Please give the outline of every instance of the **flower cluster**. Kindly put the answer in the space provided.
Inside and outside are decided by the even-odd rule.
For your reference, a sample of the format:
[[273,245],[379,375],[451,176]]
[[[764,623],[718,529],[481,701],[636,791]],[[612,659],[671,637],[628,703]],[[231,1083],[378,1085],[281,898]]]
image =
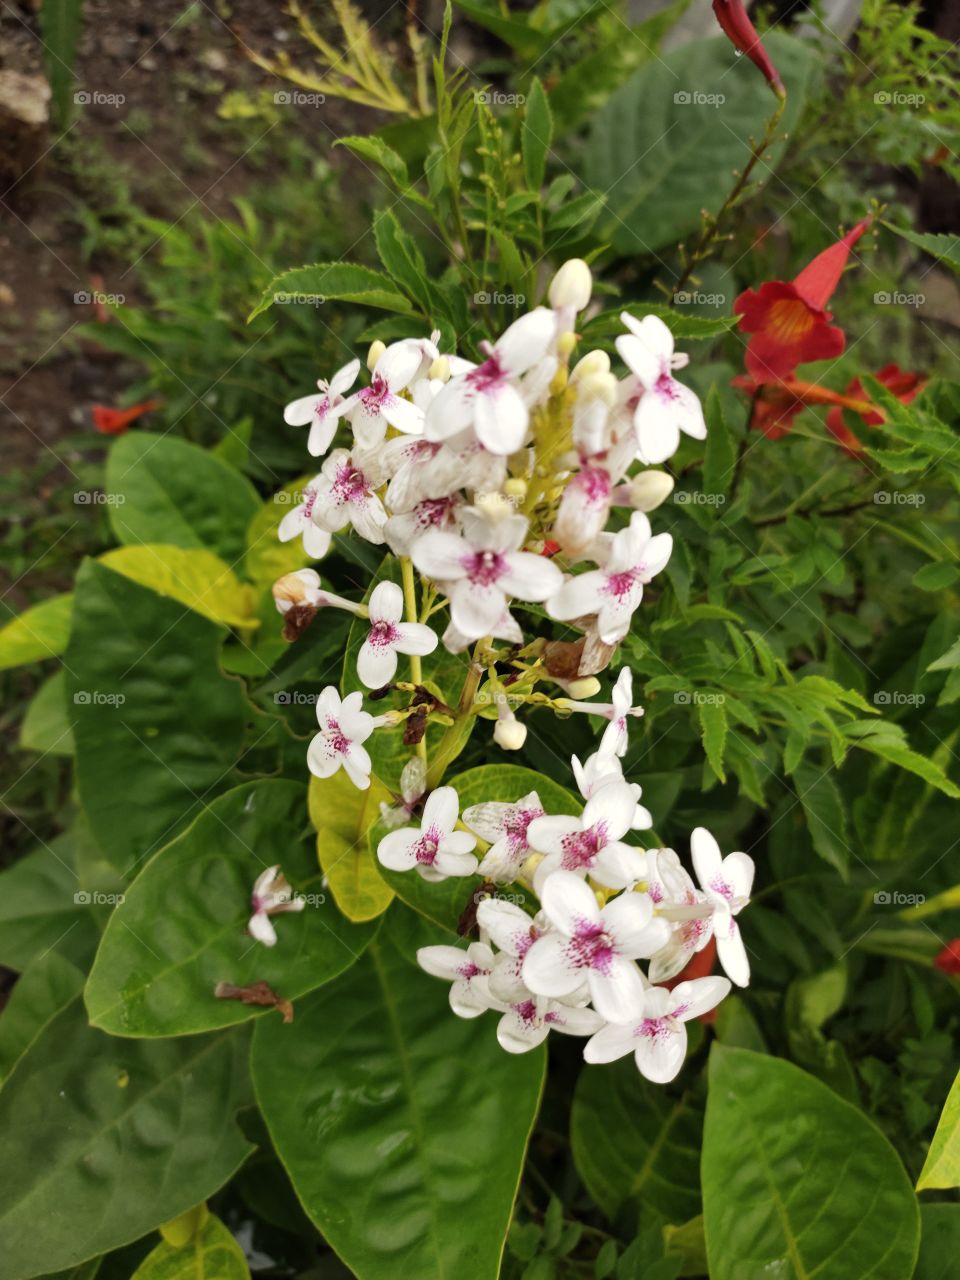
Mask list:
[[[577,316],[588,306],[593,282],[585,262],[566,262],[551,283],[548,303],[519,318],[473,362],[439,350],[439,335],[373,344],[367,359],[370,385],[357,387],[361,366],[356,358],[284,410],[287,424],[310,427],[306,447],[323,465],[279,527],[281,540],[301,538],[308,557],[320,559],[343,530],[388,550],[384,568],[362,604],[328,592],[315,568],[288,574],[273,587],[287,638],[294,639],[325,608],[348,609],[360,623],[355,679],[376,697],[390,689],[410,700],[376,717],[364,709],[362,692],[324,688],[317,701],[318,730],[308,747],[308,769],[323,780],[342,770],[360,790],[370,787],[372,762],[366,743],[379,728],[400,726],[412,751],[393,806],[384,804],[377,855],[383,868],[432,881],[479,876],[518,893],[482,898],[475,914],[480,937],[465,948],[427,947],[418,954],[424,969],[451,981],[451,1005],[461,1017],[498,1010],[500,1044],[516,1053],[542,1042],[550,1028],[588,1037],[587,1060],[606,1061],[634,1050],[641,1070],[653,1080],[672,1079],[685,1057],[685,1020],[706,1012],[750,973],[735,917],[749,897],[753,865],[744,853],[722,858],[709,832],[693,833],[695,884],[671,849],[641,849],[630,840],[654,824],[637,785],[623,776],[629,721],[635,715],[631,672],[622,669],[608,704],[597,702],[598,673],[609,665],[650,583],[671,558],[672,535],[653,531],[648,515],[669,495],[674,481],[657,466],[675,454],[683,434],[703,440],[706,429],[700,401],[675,375],[687,363],[660,317],[624,314],[615,347],[624,369],[618,376],[604,350],[589,351],[571,367]],[[522,747],[527,730],[516,714],[527,705],[592,715],[607,722],[597,752],[571,765],[584,805],[580,815],[547,813],[537,793],[460,808],[459,796],[427,762],[426,725],[492,715],[495,742],[506,750]],[[468,676],[455,712],[425,684],[421,663],[441,644],[453,654],[472,648]],[[727,977],[678,978],[688,961],[714,938]],[[530,612],[576,628],[574,642],[524,634]],[[254,936],[266,935],[268,920],[255,900]],[[398,654],[409,660],[409,680],[397,680]]]
[[[749,900],[754,868],[748,855],[737,851],[724,858],[712,834],[698,827],[690,838],[696,884],[672,849],[641,849],[625,842],[632,831],[653,825],[648,811],[638,804],[641,787],[624,779],[617,750],[623,745],[624,726],[613,718],[597,751],[583,765],[574,757],[574,774],[586,803],[580,816],[548,815],[535,791],[512,803],[489,802],[466,808],[458,824],[459,799],[453,787],[440,787],[427,798],[421,823],[384,835],[378,846],[379,862],[393,871],[415,871],[430,881],[481,874],[494,883],[532,888],[541,906],[533,915],[511,897],[487,896],[480,901],[476,914],[480,938],[465,948],[443,945],[420,948],[417,959],[427,972],[451,982],[450,1005],[457,1016],[473,1018],[490,1009],[499,1012],[498,1041],[509,1052],[521,1053],[540,1045],[551,1030],[588,1038],[584,1051],[587,1062],[609,1062],[633,1051],[639,1070],[653,1082],[668,1082],[680,1071],[686,1052],[685,1022],[713,1010],[735,983],[745,987],[751,972],[736,917]],[[713,938],[726,975],[675,980]],[[481,840],[487,848],[479,864],[475,851]],[[649,961],[646,974],[636,961]]]

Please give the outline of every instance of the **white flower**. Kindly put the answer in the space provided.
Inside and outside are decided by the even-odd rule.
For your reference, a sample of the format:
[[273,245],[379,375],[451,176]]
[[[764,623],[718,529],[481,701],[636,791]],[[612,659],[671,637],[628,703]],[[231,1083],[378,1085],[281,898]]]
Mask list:
[[671,923],[670,941],[650,959],[649,980],[654,983],[667,982],[681,972],[693,956],[706,946],[714,932],[713,909],[705,895],[697,891],[691,878],[672,849],[657,849],[647,851],[647,892],[654,904],[657,914]]
[[423,499],[409,511],[393,515],[387,520],[383,530],[386,541],[395,555],[408,556],[415,541],[431,530],[437,530],[455,533],[459,527],[459,514],[461,502],[458,496]]
[[552,309],[565,312],[569,309],[574,314],[585,309],[589,302],[592,291],[592,275],[588,265],[583,259],[575,258],[564,262],[553,277],[548,289],[548,296]]
[[378,859],[387,868],[396,871],[404,871],[416,868],[423,878],[430,881],[439,881],[449,877],[470,876],[477,870],[477,860],[471,851],[477,846],[475,837],[465,832],[455,831],[460,803],[453,787],[443,786],[432,792],[425,803],[420,829],[409,827],[389,833],[381,839],[377,852]]
[[543,1043],[551,1029],[570,1035],[591,1036],[603,1026],[604,1019],[591,1008],[572,1006],[557,1000],[531,994],[511,1004],[498,1023],[497,1038],[501,1047],[508,1052],[517,1054],[529,1051]]
[[304,909],[305,903],[303,899],[294,897],[292,889],[277,864],[266,869],[257,879],[252,890],[251,901],[253,912],[248,923],[248,933],[264,945],[273,947],[278,939],[270,916],[287,912],[298,912]]
[[490,846],[479,867],[479,875],[498,882],[509,883],[515,880],[531,850],[527,838],[530,822],[545,815],[545,811],[535,790],[515,802],[487,802],[468,807],[463,814],[463,823]]
[[315,524],[331,533],[337,532],[350,524],[360,536],[377,545],[384,541],[382,530],[388,516],[375,491],[382,479],[373,456],[338,448],[324,462],[320,476],[313,482],[316,494],[312,510],[312,518]]
[[644,853],[623,843],[622,838],[631,828],[635,812],[638,789],[625,782],[611,781],[595,791],[579,817],[568,815],[546,816],[534,819],[528,826],[527,836],[530,846],[546,855],[536,869],[534,885],[538,892],[550,876],[560,870],[580,876],[589,875],[600,884],[612,888],[623,888],[645,878],[647,866]]
[[642,512],[635,512],[628,527],[613,535],[608,560],[604,567],[569,578],[547,602],[547,610],[556,620],[565,621],[596,614],[599,639],[606,644],[616,644],[627,634],[632,616],[642,599],[644,585],[665,567],[672,550],[672,537],[668,532],[651,537],[650,523]]
[[675,482],[672,476],[662,471],[646,469],[622,484],[613,494],[613,504],[628,506],[640,511],[647,513],[662,505],[673,490]]
[[362,709],[362,694],[354,691],[342,699],[334,686],[327,686],[318,696],[316,708],[320,732],[314,736],[308,748],[307,761],[311,773],[320,778],[329,778],[342,767],[358,789],[365,790],[370,786],[371,761],[367,750],[361,745],[371,734],[375,726],[374,718]]
[[403,593],[398,585],[389,581],[384,581],[375,586],[368,603],[370,630],[359,651],[357,659],[357,674],[362,683],[371,689],[380,689],[392,680],[396,672],[399,654],[425,656],[436,648],[438,641],[435,631],[425,624],[402,622],[403,606]]
[[681,431],[697,439],[705,439],[706,427],[700,402],[694,392],[673,378],[672,370],[685,367],[688,357],[674,354],[674,339],[667,325],[658,317],[649,315],[639,322],[624,311],[620,318],[631,332],[616,339],[617,351],[639,381],[642,391],[634,413],[634,420],[641,456],[647,464],[661,463],[673,455],[678,449]]
[[[612,782],[624,782],[622,767],[616,754],[600,751],[590,755],[582,764],[577,756],[571,757],[571,766],[578,789],[585,800],[591,799],[600,788]],[[649,811],[642,805],[637,802],[631,824],[633,830],[645,830],[653,827],[653,818]],[[636,787],[636,793],[638,797],[643,793],[639,784],[630,784]]]
[[601,467],[584,466],[569,482],[563,492],[552,531],[552,536],[568,556],[577,560],[590,548],[604,528],[610,513],[612,486],[610,475]]
[[496,522],[489,522],[471,507],[463,512],[463,537],[437,531],[428,532],[411,547],[411,557],[419,571],[445,586],[450,600],[451,619],[457,631],[473,640],[492,633],[506,611],[508,596],[526,601],[543,601],[556,592],[562,580],[560,570],[543,557],[520,551],[527,532],[527,521],[520,515],[508,516]]
[[730,979],[738,986],[748,986],[750,975],[749,962],[735,917],[749,901],[755,870],[753,860],[744,852],[733,852],[724,858],[714,837],[702,826],[693,831],[691,838],[692,861],[701,887],[708,901],[714,908],[713,927],[720,962]]
[[360,360],[354,359],[339,370],[328,383],[323,380],[318,381],[319,397],[314,393],[291,402],[284,409],[284,421],[289,425],[299,426],[312,423],[307,446],[311,456],[320,456],[326,452],[334,437],[339,419],[342,415],[347,404],[343,394],[355,381],[360,367]]
[[388,425],[406,434],[415,434],[421,432],[424,418],[423,411],[399,394],[409,385],[420,369],[423,354],[420,346],[412,342],[402,341],[389,345],[377,360],[372,372],[371,386],[353,394],[344,410],[353,426],[358,444],[365,449],[374,448],[383,441]]
[[508,698],[501,690],[494,696],[497,704],[497,718],[493,732],[494,742],[504,750],[513,751],[522,749],[527,737],[527,727],[516,716],[509,704]]
[[612,691],[612,704],[609,724],[602,736],[599,749],[602,754],[613,754],[622,758],[626,754],[629,743],[627,721],[628,716],[643,715],[643,709],[632,705],[632,671],[625,667],[621,671]]
[[475,1018],[493,1005],[489,991],[489,979],[493,969],[494,957],[490,947],[481,942],[474,942],[465,950],[447,945],[438,945],[419,948],[417,952],[417,963],[430,975],[451,981],[449,999],[451,1008],[457,1016],[467,1019]]
[[[510,613],[506,609],[488,633],[494,639],[503,639],[514,645],[523,645],[523,631]],[[461,653],[473,643],[473,639],[459,631],[451,620],[443,634],[442,641],[446,649],[451,653]]]
[[468,372],[452,378],[437,395],[427,412],[424,434],[430,440],[443,440],[455,435],[472,425],[481,444],[495,454],[510,455],[521,447],[527,435],[529,412],[524,396],[516,383],[517,378],[543,361],[556,334],[556,319],[548,308],[536,308],[513,323],[492,347],[488,345],[486,361]]
[[638,1070],[653,1083],[666,1083],[674,1079],[682,1067],[687,1047],[686,1021],[710,1011],[729,993],[731,984],[727,979],[712,976],[681,983],[671,991],[661,987],[649,988],[641,997],[638,1010],[622,1023],[608,1025],[594,1035],[584,1048],[584,1058],[589,1063],[607,1063],[620,1058],[633,1050]]
[[544,882],[541,901],[544,911],[556,930],[536,940],[529,950],[522,965],[522,980],[534,993],[558,999],[572,993],[586,976],[593,1005],[599,1014],[612,1022],[631,1018],[643,995],[644,978],[633,960],[651,955],[665,941],[668,926],[652,917],[653,908],[648,897],[632,892],[623,893],[600,910],[593,892],[581,878],[569,872],[557,871]]
[[302,535],[304,551],[314,560],[322,559],[328,552],[333,537],[328,530],[318,527],[313,521],[312,516],[317,497],[317,485],[323,482],[323,475],[318,475],[304,487],[302,494],[303,501],[284,516],[278,527],[278,534],[280,542],[286,542]]
[[[477,909],[477,920],[482,936],[486,935],[499,949],[490,980],[490,991],[495,998],[507,1004],[524,1000],[530,993],[524,984],[521,975],[523,961],[532,944],[547,932],[547,923],[542,913],[533,919],[518,906],[502,898],[483,898]],[[585,989],[577,993],[585,999],[588,994]]]

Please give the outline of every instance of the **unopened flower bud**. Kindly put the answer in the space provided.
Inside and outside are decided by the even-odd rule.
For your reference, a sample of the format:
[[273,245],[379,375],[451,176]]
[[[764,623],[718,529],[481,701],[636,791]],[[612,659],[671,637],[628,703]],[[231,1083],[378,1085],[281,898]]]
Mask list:
[[650,512],[662,504],[674,489],[674,478],[667,473],[657,470],[644,470],[631,479],[626,486],[629,491],[630,504],[633,508],[642,512]]
[[505,494],[498,491],[489,491],[476,496],[475,505],[487,519],[493,522],[497,522],[514,513],[514,505]]
[[497,720],[493,734],[494,740],[502,749],[512,751],[520,750],[524,745],[527,735],[527,727],[510,712],[507,717]]
[[517,502],[522,501],[526,496],[528,489],[527,481],[519,477],[510,477],[505,482],[503,488],[504,494],[510,499]]
[[569,357],[576,345],[576,335],[571,331],[561,332],[557,339],[556,346],[557,355],[562,359]]
[[272,594],[279,613],[285,613],[297,605],[308,605],[317,606],[320,596],[320,578],[316,571],[309,569],[305,569],[284,575],[273,583]]
[[598,374],[609,373],[611,369],[610,357],[607,353],[599,349],[595,349],[585,354],[577,363],[571,371],[570,380],[574,382],[591,374]]
[[435,359],[429,369],[429,378],[433,380],[448,381],[450,377],[450,363],[448,357],[443,355]]
[[578,396],[584,400],[591,399],[599,400],[610,406],[615,405],[618,394],[618,382],[612,371],[591,373],[579,379],[577,385]]
[[585,700],[595,697],[601,690],[601,682],[592,676],[571,680],[566,686],[566,690],[570,697],[576,700]]
[[592,277],[589,266],[583,259],[575,258],[567,261],[560,267],[550,284],[548,295],[551,306],[556,310],[582,311],[589,303],[592,291]]
[[368,353],[366,362],[368,370],[372,371],[379,359],[386,349],[385,343],[378,339],[371,343]]

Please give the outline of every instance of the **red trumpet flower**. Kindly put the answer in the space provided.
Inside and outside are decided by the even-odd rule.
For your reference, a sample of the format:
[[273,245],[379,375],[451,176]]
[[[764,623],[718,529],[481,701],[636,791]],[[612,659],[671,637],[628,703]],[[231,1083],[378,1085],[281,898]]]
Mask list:
[[[847,386],[845,395],[857,401],[866,401],[869,406],[868,411],[864,412],[852,404],[832,407],[826,417],[826,427],[850,454],[862,452],[863,446],[857,437],[844,422],[842,408],[847,407],[858,413],[867,426],[876,426],[884,421],[883,411],[869,404],[868,397],[860,378],[853,378]],[[875,374],[878,381],[903,403],[908,404],[919,394],[925,384],[920,374],[902,371],[896,363],[885,366]]]
[[713,10],[722,30],[737,50],[745,55],[758,67],[777,96],[782,99],[786,97],[786,91],[778,72],[767,52],[741,0],[713,0]]
[[98,404],[92,405],[92,420],[97,431],[106,434],[123,434],[131,423],[143,415],[160,407],[162,402],[158,400],[151,400],[133,406],[127,409],[118,409]]
[[933,961],[934,967],[947,974],[953,976],[960,975],[960,938],[954,939],[941,950]]
[[756,383],[776,382],[791,377],[799,364],[839,356],[845,347],[845,335],[841,329],[830,324],[832,317],[825,307],[836,288],[852,248],[870,224],[871,218],[859,222],[848,234],[815,257],[793,281],[764,281],[757,290],[748,289],[737,298],[733,310],[740,318],[740,329],[752,335],[747,346],[746,368]]
[[874,407],[861,391],[859,396],[854,395],[852,382],[846,394],[841,394],[819,385],[791,378],[763,383],[742,376],[733,379],[731,384],[745,391],[754,398],[750,427],[761,431],[771,439],[777,439],[788,433],[795,417],[804,408],[825,405],[832,406],[831,411],[840,414],[842,409],[847,408],[862,415],[877,414],[877,421],[883,421],[882,413]]

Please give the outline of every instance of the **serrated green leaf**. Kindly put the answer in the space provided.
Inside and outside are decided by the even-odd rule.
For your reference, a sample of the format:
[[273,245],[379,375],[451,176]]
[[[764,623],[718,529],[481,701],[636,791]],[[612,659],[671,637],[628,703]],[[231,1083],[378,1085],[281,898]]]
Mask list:
[[703,747],[711,767],[721,782],[727,781],[723,766],[724,749],[727,735],[727,718],[725,708],[722,701],[709,701],[710,695],[699,695],[697,705],[698,716]]
[[544,183],[546,161],[553,135],[553,120],[546,93],[539,78],[534,76],[531,80],[526,102],[521,133],[521,143],[526,183],[531,190],[538,191]]
[[344,301],[403,314],[410,313],[412,309],[408,300],[397,291],[389,277],[377,271],[354,264],[333,262],[301,267],[284,272],[274,278],[265,291],[260,301],[248,317],[248,323],[279,301],[284,302],[293,297],[307,297],[329,301]]

